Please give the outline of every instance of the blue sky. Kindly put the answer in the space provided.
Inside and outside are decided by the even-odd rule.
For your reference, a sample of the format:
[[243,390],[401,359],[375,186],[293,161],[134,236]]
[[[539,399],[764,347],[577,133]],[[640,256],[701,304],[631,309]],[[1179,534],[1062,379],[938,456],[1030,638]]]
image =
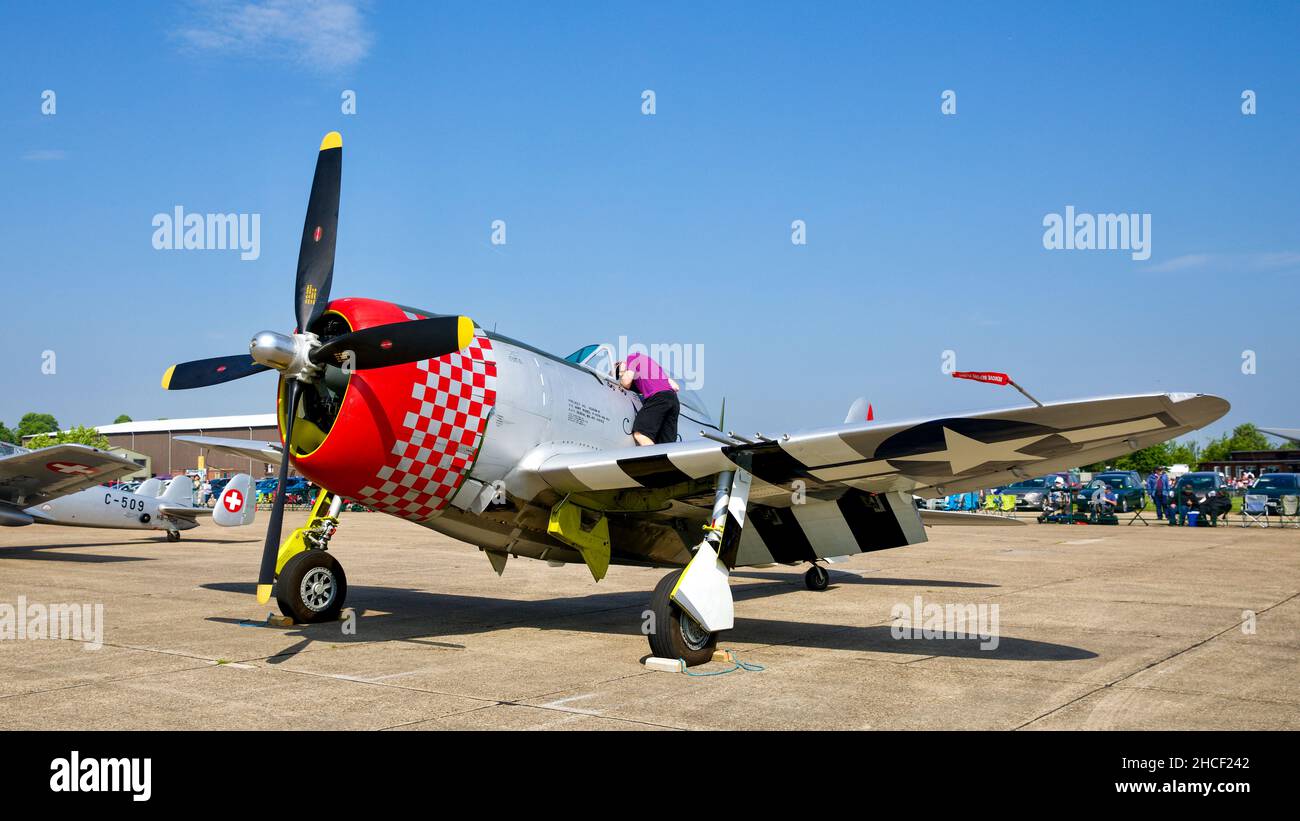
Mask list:
[[[1300,145],[1300,8],[1294,4],[712,4],[368,3],[247,0],[240,3],[74,5],[63,10],[10,5],[0,37],[0,232],[7,364],[0,418],[12,425],[26,410],[52,411],[63,424],[270,411],[275,381],[267,375],[209,390],[164,394],[157,381],[170,362],[242,351],[255,330],[292,327],[292,277],[317,144],[327,130],[343,132],[345,157],[334,296],[365,295],[472,316],[482,324],[562,355],[590,341],[632,340],[703,345],[705,394],[715,405],[724,394],[736,429],[774,432],[839,422],[855,396],[867,395],[882,420],[1018,404],[1010,390],[950,379],[939,368],[948,349],[961,369],[1007,370],[1043,400],[1164,390],[1220,393],[1235,405],[1213,434],[1240,422],[1300,425],[1296,145]],[[236,251],[155,251],[151,218],[179,204],[191,211],[261,214],[261,258],[243,262]],[[1143,262],[1122,251],[1044,250],[1042,219],[1070,205],[1082,212],[1150,213],[1153,253]],[[507,221],[507,245],[488,242],[494,219]],[[790,243],[792,220],[807,222],[807,245]],[[57,114],[41,115],[42,90],[56,91]],[[342,90],[356,90],[357,114],[340,112]],[[941,92],[956,91],[957,115],[941,114]],[[1242,115],[1242,90],[1256,92],[1258,114]],[[656,92],[656,114],[641,114],[642,90]],[[57,353],[57,373],[41,374],[44,350]],[[1241,373],[1246,350],[1256,352],[1257,373]]]

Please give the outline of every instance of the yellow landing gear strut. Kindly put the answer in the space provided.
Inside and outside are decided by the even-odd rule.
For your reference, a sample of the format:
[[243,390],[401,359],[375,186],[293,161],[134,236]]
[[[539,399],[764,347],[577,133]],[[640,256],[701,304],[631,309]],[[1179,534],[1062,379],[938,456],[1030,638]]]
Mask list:
[[282,544],[278,553],[276,568],[277,575],[282,571],[285,565],[293,556],[308,549],[325,549],[340,524],[338,518],[342,505],[342,498],[322,487],[313,505],[309,519],[304,526],[294,530]]

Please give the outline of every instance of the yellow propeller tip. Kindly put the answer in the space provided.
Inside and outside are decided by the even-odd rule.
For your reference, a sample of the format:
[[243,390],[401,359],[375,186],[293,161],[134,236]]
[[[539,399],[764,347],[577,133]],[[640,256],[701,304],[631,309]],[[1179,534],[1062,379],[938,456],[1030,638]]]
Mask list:
[[335,130],[325,135],[320,146],[320,150],[324,151],[328,149],[338,148],[342,148],[342,141],[341,134]]
[[268,584],[259,584],[257,588],[257,601],[261,604],[266,604],[270,598],[272,589],[272,585]]
[[457,330],[459,351],[465,349],[471,342],[474,336],[475,327],[473,322],[469,317],[461,316],[458,319],[458,326]]
[[172,365],[167,369],[162,378],[161,385],[164,390],[168,390],[176,366]]

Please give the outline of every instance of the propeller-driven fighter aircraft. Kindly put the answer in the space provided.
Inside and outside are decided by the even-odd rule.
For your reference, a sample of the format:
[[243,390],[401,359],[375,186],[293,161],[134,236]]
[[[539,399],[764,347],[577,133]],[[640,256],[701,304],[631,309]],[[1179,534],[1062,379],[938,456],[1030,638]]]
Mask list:
[[[301,244],[294,298],[295,332],[263,331],[253,338],[249,353],[174,365],[163,378],[164,389],[209,386],[273,369],[279,376],[278,408],[284,445],[299,472],[323,487],[308,525],[280,546],[284,494],[274,501],[258,581],[259,602],[274,592],[284,614],[306,623],[337,618],[346,595],[346,577],[328,547],[342,496],[480,547],[499,574],[510,556],[586,564],[597,580],[614,564],[673,568],[651,594],[656,626],[649,638],[653,654],[699,664],[711,658],[718,634],[734,625],[728,572],[740,566],[811,563],[807,586],[823,590],[829,580],[821,562],[849,554],[916,544],[927,538],[913,498],[968,491],[1106,459],[1187,433],[1221,417],[1230,407],[1221,397],[1189,393],[1125,396],[896,423],[860,421],[773,437],[726,434],[695,394],[681,391],[683,428],[701,430],[701,438],[635,447],[630,427],[641,400],[615,380],[610,346],[587,345],[565,358],[476,326],[470,319],[368,298],[331,299],[342,152],[341,136],[330,132],[320,146]],[[274,459],[274,448],[210,438],[203,443],[243,455]],[[281,489],[291,460],[279,459]]]
[[251,476],[242,473],[231,479],[211,509],[193,505],[191,479],[187,476],[176,476],[164,486],[158,479],[146,479],[134,493],[115,489],[100,484],[140,470],[136,463],[88,446],[68,444],[33,450],[0,443],[0,525],[11,526],[42,524],[119,529],[165,531],[168,541],[180,541],[181,531],[198,527],[197,517],[211,515],[217,524],[228,527],[250,524],[256,515]]

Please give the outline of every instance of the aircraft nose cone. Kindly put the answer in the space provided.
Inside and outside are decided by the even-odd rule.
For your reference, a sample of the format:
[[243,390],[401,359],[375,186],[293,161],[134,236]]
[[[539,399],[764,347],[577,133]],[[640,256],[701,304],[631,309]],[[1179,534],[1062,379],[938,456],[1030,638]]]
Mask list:
[[250,342],[250,354],[254,360],[260,364],[281,370],[288,368],[294,362],[296,347],[293,337],[271,331],[263,331],[256,335]]

